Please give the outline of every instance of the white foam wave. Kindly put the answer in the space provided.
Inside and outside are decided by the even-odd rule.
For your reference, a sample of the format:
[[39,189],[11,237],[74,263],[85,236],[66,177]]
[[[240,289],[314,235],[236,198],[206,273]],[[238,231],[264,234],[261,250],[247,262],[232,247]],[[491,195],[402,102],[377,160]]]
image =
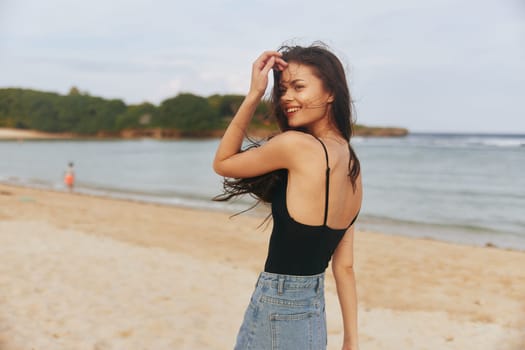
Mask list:
[[513,139],[509,138],[485,138],[483,139],[476,139],[472,141],[475,144],[483,145],[484,146],[507,147],[520,147],[525,146],[525,138],[517,138]]
[[513,136],[508,136],[504,135],[500,136],[480,135],[431,135],[423,138],[417,137],[408,141],[408,142],[418,144],[427,144],[443,147],[491,147],[514,148],[525,147],[525,135]]

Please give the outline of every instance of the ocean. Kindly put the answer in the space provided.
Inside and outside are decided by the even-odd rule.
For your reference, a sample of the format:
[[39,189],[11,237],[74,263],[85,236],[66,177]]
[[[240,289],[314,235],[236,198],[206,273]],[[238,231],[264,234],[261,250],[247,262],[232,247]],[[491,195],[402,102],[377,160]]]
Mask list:
[[[525,135],[426,134],[414,133],[402,138],[353,138],[352,143],[361,161],[363,178],[364,196],[362,210],[356,225],[359,230],[428,238],[472,245],[491,245],[525,251]],[[77,181],[75,191],[92,194],[167,204],[236,212],[248,208],[253,202],[249,197],[230,203],[213,202],[211,198],[220,193],[222,179],[212,171],[211,164],[219,140],[164,140],[143,139],[139,140],[74,140],[0,141],[0,182],[4,183],[66,191],[61,181],[68,162],[74,162]],[[264,216],[268,208],[263,206],[251,214]]]

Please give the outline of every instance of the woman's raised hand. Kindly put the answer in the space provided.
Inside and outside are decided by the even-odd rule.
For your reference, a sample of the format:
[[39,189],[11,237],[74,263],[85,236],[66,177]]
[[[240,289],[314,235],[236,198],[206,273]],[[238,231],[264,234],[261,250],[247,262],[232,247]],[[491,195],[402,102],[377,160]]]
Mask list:
[[268,83],[268,74],[271,68],[272,69],[284,70],[288,64],[281,57],[281,53],[274,51],[266,51],[257,58],[252,67],[252,73],[250,89],[250,94],[253,94],[259,98],[261,98],[266,90]]

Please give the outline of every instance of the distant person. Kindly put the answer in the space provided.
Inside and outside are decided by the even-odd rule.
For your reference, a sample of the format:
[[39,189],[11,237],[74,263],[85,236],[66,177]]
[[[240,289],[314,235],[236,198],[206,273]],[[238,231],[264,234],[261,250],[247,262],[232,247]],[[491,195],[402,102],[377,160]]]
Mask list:
[[73,167],[74,167],[74,163],[70,161],[64,175],[64,184],[66,185],[70,192],[73,191],[75,180],[75,175]]
[[[350,143],[352,132],[352,104],[343,66],[337,57],[321,44],[308,47],[286,46],[276,51],[266,51],[256,59],[253,65],[250,89],[227,129],[218,147],[213,164],[215,171],[224,177],[225,192],[215,199],[224,200],[246,193],[254,195],[262,201],[271,203],[273,224],[264,272],[261,272],[238,334],[235,350],[279,349],[283,350],[326,349],[327,337],[324,292],[325,271],[331,259],[344,325],[343,350],[358,350],[357,317],[357,302],[353,260],[354,223],[360,210],[362,199],[362,186],[359,161]],[[242,144],[252,117],[264,94],[268,83],[268,73],[273,70],[274,84],[271,99],[274,114],[282,132],[260,145],[241,152]]]

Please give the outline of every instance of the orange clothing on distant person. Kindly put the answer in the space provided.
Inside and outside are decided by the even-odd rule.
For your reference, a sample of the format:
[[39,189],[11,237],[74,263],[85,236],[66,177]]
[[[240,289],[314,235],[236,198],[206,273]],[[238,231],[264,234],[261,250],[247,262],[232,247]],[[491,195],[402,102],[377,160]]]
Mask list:
[[75,180],[75,174],[73,166],[73,162],[69,163],[64,175],[64,183],[71,191],[73,187]]
[[64,178],[64,182],[68,187],[72,187],[74,184],[74,174],[72,173],[66,173],[66,174]]

